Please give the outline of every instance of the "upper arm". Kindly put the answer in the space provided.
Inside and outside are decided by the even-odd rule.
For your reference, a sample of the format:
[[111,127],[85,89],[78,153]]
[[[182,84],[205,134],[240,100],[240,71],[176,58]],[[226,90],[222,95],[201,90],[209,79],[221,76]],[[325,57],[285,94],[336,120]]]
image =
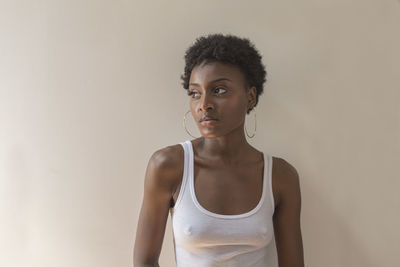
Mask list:
[[176,165],[179,160],[178,150],[171,147],[166,147],[153,153],[148,163],[145,176],[144,187],[144,192],[142,204],[139,217],[134,248],[134,264],[144,263],[157,265],[163,242],[168,214],[170,206],[170,202],[176,181],[177,176],[179,175],[180,167]]
[[279,192],[278,203],[273,218],[274,222],[275,238],[278,257],[279,267],[303,267],[304,265],[303,248],[300,223],[301,199],[299,176],[296,169],[286,161],[283,159],[278,158],[274,164],[273,173]]

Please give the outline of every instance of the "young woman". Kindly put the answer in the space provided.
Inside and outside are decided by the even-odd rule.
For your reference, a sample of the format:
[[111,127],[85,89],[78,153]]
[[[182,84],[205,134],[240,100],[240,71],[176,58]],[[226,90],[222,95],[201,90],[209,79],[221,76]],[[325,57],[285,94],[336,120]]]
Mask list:
[[267,260],[266,248],[275,236],[279,267],[304,267],[300,220],[301,198],[298,173],[295,168],[284,159],[261,152],[250,145],[245,138],[245,116],[253,111],[263,90],[263,85],[266,80],[266,72],[259,53],[249,40],[232,35],[211,34],[200,38],[185,52],[185,73],[181,76],[183,86],[190,97],[190,111],[201,133],[201,137],[162,148],[153,153],[147,166],[144,185],[144,196],[139,218],[134,249],[134,267],[159,266],[158,261],[162,246],[166,223],[170,211],[172,220],[175,258],[178,267],[208,267],[215,266],[238,267],[265,267]]

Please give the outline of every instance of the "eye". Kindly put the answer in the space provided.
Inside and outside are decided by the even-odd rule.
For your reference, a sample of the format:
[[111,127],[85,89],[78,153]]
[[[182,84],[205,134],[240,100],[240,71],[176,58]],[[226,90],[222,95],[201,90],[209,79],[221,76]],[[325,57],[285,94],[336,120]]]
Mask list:
[[221,88],[222,90],[227,91],[225,88],[221,87],[217,87],[214,89],[220,91]]
[[[190,96],[195,94],[198,92],[189,90],[187,92],[188,96]],[[192,98],[194,98],[193,96]]]
[[[188,96],[192,96],[192,97],[192,98],[196,98],[198,96],[196,96],[198,93],[197,91],[193,90],[188,90],[187,93]],[[225,91],[221,94],[226,93],[224,92],[228,90],[222,87],[216,87],[214,90],[215,92],[216,90],[218,95],[222,93],[218,93],[222,90]],[[193,96],[191,95],[195,95]]]

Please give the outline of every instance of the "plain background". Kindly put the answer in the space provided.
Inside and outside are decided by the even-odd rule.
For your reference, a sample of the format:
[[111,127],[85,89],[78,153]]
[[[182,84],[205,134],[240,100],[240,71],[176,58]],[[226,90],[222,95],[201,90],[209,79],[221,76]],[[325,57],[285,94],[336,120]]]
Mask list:
[[[27,1],[0,1],[0,265],[6,267],[87,267],[132,266],[134,238],[143,194],[144,175],[149,157],[157,149],[191,139],[182,126],[184,113],[189,109],[189,100],[179,78],[184,66],[183,53],[199,35],[219,32],[233,34],[250,39],[261,53],[268,73],[264,92],[257,107],[257,135],[248,142],[266,153],[284,158],[298,170],[301,182],[302,202],[301,226],[303,235],[305,262],[308,267],[356,267],[399,267],[400,219],[399,175],[400,155],[400,2],[396,0],[212,1],[103,1],[49,0]],[[175,266],[171,226],[169,217],[159,266]],[[253,132],[254,118],[252,113],[245,119],[249,132]],[[200,135],[189,115],[189,129],[195,136]],[[271,248],[271,262],[276,257]]]

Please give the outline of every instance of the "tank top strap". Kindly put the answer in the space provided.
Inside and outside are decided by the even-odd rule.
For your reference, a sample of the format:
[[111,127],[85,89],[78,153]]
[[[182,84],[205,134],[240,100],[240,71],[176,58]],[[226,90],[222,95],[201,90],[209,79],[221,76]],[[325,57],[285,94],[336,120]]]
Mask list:
[[263,164],[267,164],[267,169],[264,171],[267,171],[266,176],[265,186],[266,186],[265,190],[267,190],[269,197],[268,202],[270,202],[271,210],[272,213],[274,213],[275,208],[275,204],[273,192],[272,181],[272,177],[273,159],[273,155],[269,154],[263,154],[266,156],[266,160]]
[[185,194],[185,192],[189,192],[190,189],[188,188],[189,184],[188,177],[190,172],[191,154],[191,148],[189,143],[187,142],[191,142],[188,140],[186,141],[178,143],[183,147],[184,153],[184,168],[183,173],[182,180],[178,197],[174,206],[174,209],[178,209],[177,208],[182,200],[182,199]]

